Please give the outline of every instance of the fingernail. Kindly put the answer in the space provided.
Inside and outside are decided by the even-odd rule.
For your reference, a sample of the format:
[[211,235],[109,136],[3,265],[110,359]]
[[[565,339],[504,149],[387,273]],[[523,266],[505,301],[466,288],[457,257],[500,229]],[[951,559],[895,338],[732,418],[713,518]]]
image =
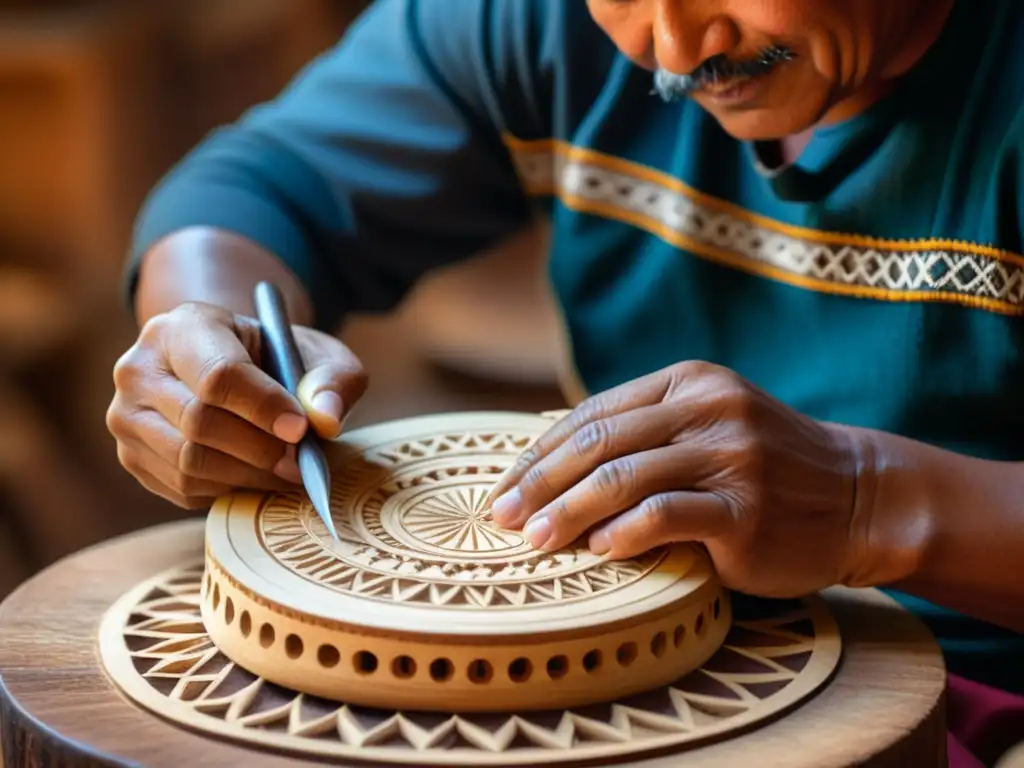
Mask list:
[[497,498],[491,506],[491,514],[494,521],[501,525],[507,524],[513,520],[519,512],[520,500],[519,490],[514,488]]
[[330,391],[322,391],[313,396],[311,403],[312,407],[321,414],[332,419],[336,422],[340,422],[343,408],[343,404],[340,397],[337,393]]
[[541,549],[551,537],[551,524],[546,515],[531,519],[524,528],[523,533],[532,546],[536,549]]
[[307,419],[303,416],[292,413],[284,413],[277,418],[273,423],[272,430],[275,436],[284,441],[290,443],[297,443],[303,436],[307,427]]
[[274,474],[290,482],[301,484],[302,480],[300,470],[295,457],[295,451],[293,446],[289,446],[284,456],[278,461],[273,470]]
[[594,532],[589,539],[589,548],[592,553],[598,555],[602,555],[611,550],[611,540],[607,531],[602,529]]

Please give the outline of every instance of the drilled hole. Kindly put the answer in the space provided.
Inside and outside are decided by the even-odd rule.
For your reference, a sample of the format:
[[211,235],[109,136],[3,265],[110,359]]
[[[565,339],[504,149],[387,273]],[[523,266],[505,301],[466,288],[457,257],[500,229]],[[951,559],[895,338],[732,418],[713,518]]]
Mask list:
[[264,648],[268,648],[272,646],[275,641],[275,631],[272,625],[266,623],[261,626],[259,637],[260,645]]
[[509,677],[512,682],[519,683],[526,682],[532,676],[532,665],[528,658],[518,658],[509,663],[508,673]]
[[416,671],[416,665],[415,660],[408,656],[399,656],[394,659],[391,666],[393,675],[400,679],[407,679],[413,677]]
[[438,658],[431,662],[430,669],[431,678],[436,682],[446,682],[452,678],[454,671],[454,665],[449,659],[443,658]]
[[627,667],[636,660],[638,653],[637,645],[633,642],[629,642],[621,644],[616,652],[616,659],[620,666]]
[[657,658],[661,658],[665,653],[667,646],[667,637],[665,632],[659,632],[652,638],[651,645],[651,653]]
[[694,631],[698,636],[702,636],[704,632],[705,626],[705,617],[702,611],[698,616],[695,623]]
[[559,655],[549,659],[546,666],[548,675],[552,680],[556,680],[565,676],[568,671],[568,661],[567,657],[563,655]]
[[484,684],[489,683],[493,675],[493,670],[491,665],[488,661],[481,659],[477,659],[470,663],[468,670],[468,677],[471,682],[477,684]]
[[251,633],[252,628],[251,617],[248,611],[241,612],[239,628],[243,637],[248,638]]
[[716,598],[713,604],[712,614],[715,620],[719,619],[721,606],[720,605],[720,598]]
[[586,672],[591,673],[596,671],[601,666],[602,660],[602,655],[600,650],[595,649],[586,653],[583,658],[583,666]]
[[212,606],[214,610],[218,609],[220,602],[220,597],[219,584],[214,585],[213,593]]
[[685,627],[682,625],[677,625],[674,630],[673,637],[673,644],[675,648],[679,648],[682,644],[685,638]]
[[320,665],[326,668],[333,668],[340,662],[340,654],[337,648],[329,644],[323,644],[318,648],[317,655],[317,659]]
[[225,600],[225,621],[227,625],[230,625],[233,621],[235,615],[235,611],[234,607],[233,602],[230,597]]
[[378,663],[377,657],[372,653],[368,651],[358,651],[353,658],[353,664],[356,672],[363,675],[371,674],[377,670]]
[[285,644],[285,651],[287,656],[291,659],[298,659],[303,653],[304,648],[302,639],[298,636],[294,634],[290,634],[286,637]]

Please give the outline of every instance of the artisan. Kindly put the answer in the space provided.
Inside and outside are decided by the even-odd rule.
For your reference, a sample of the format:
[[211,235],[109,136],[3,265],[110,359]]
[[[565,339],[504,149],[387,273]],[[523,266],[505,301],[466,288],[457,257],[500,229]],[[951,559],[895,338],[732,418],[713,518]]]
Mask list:
[[[571,347],[573,412],[538,442],[494,495],[493,516],[543,548],[558,547],[589,531],[590,547],[620,558],[674,539],[704,543],[727,587],[764,596],[800,595],[836,584],[885,587],[928,622],[943,644],[950,673],[950,748],[954,766],[992,763],[1024,730],[1024,561],[1024,2],[1005,0],[377,0],[334,48],[313,63],[280,96],[206,138],[153,192],[139,216],[127,284],[141,334],[115,367],[116,393],[107,417],[122,463],[147,489],[185,507],[202,507],[232,487],[277,488],[298,481],[292,446],[308,427],[332,437],[368,385],[358,359],[330,334],[347,313],[387,311],[428,271],[478,254],[545,215],[553,225],[549,272]],[[251,289],[266,278],[283,287],[310,372],[295,400],[260,370]]]

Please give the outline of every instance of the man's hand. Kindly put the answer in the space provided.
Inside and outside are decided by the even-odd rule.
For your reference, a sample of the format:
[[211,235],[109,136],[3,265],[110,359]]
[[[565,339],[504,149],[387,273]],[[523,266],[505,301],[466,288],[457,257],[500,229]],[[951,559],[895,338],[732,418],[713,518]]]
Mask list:
[[673,540],[703,542],[726,586],[753,594],[776,597],[801,595],[845,581],[853,571],[862,570],[860,536],[854,512],[857,468],[854,444],[845,430],[813,421],[784,406],[728,370],[702,363],[684,362],[590,398],[544,434],[492,491],[492,516],[498,524],[523,530],[535,548],[559,549],[589,532],[590,549],[620,560]]
[[294,330],[307,372],[300,385],[298,401],[260,368],[261,337],[258,321],[210,305],[187,303],[147,321],[136,343],[118,361],[114,370],[115,395],[107,413],[107,427],[117,440],[119,461],[146,488],[184,508],[206,508],[216,497],[239,487],[268,490],[289,488],[300,482],[294,447],[311,425],[321,437],[332,438],[338,435],[345,416],[366,390],[367,380],[359,361],[337,338],[297,325]]

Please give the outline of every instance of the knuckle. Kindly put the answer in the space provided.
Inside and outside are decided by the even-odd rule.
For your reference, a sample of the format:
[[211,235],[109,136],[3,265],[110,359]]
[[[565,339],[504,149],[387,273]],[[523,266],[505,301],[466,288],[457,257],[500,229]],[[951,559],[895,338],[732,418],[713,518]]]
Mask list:
[[[180,446],[177,457],[177,466],[182,483],[190,482],[192,478],[196,477],[202,473],[205,467],[206,453],[202,446],[191,440],[184,440]],[[183,489],[178,489],[184,493]]]
[[544,513],[548,520],[555,535],[565,531],[560,530],[572,527],[572,514],[570,510],[562,500],[549,506]]
[[743,380],[736,374],[726,371],[716,375],[714,381],[715,402],[725,416],[741,420],[749,414],[754,404],[753,393]]
[[600,419],[587,423],[573,434],[572,444],[573,452],[579,456],[586,456],[594,453],[602,454],[610,447],[611,439],[611,431],[606,421]]
[[222,356],[214,356],[205,361],[197,378],[197,389],[196,394],[203,403],[210,404],[216,404],[223,401],[231,387],[233,381],[239,374],[241,363]]
[[131,430],[131,426],[130,419],[119,398],[115,396],[106,412],[105,419],[105,423],[108,430],[115,438],[122,438],[128,435]]
[[667,367],[667,372],[670,376],[677,377],[688,377],[701,374],[705,370],[706,363],[694,360],[688,360],[675,363]]
[[719,366],[709,362],[701,360],[686,360],[671,365],[668,369],[670,376],[682,379],[690,379],[704,377],[716,374],[723,369]]
[[179,422],[179,432],[189,441],[200,441],[209,429],[211,419],[214,414],[213,409],[209,406],[199,397],[192,397],[182,409]]
[[173,309],[172,311],[159,314],[152,317],[143,324],[139,334],[139,342],[145,345],[152,344],[162,337],[169,327],[173,325],[175,316]]
[[593,482],[598,493],[611,497],[615,500],[631,496],[636,489],[636,472],[634,464],[627,460],[617,460],[600,465],[593,475]]
[[194,497],[199,495],[199,481],[195,478],[178,473],[174,475],[168,484],[171,490],[181,497],[185,498],[190,496]]
[[118,441],[117,448],[117,455],[119,462],[125,470],[134,476],[138,474],[141,468],[141,464],[136,453],[130,447],[124,443]]
[[585,425],[598,419],[604,408],[604,397],[601,395],[595,395],[586,399],[575,409],[571,418],[573,422],[572,425],[575,431],[582,429]]
[[187,495],[182,497],[178,503],[178,506],[188,510],[194,510],[208,507],[210,502],[209,497],[199,496],[189,496]]
[[521,453],[517,458],[515,462],[515,469],[526,472],[531,468],[538,458],[538,454],[535,447],[530,447]]
[[136,359],[134,346],[118,358],[113,367],[112,376],[116,391],[125,391],[132,387],[140,375],[140,366]]
[[647,498],[641,506],[641,513],[639,517],[638,535],[643,538],[657,538],[670,531],[672,520],[671,506],[667,495],[656,495]]
[[273,471],[279,461],[288,455],[288,446],[282,442],[278,441],[267,441],[265,447],[261,445],[256,446],[251,461],[252,465],[267,472]]
[[534,465],[526,472],[520,485],[520,491],[524,497],[529,498],[547,493],[549,489],[549,483],[542,467]]

